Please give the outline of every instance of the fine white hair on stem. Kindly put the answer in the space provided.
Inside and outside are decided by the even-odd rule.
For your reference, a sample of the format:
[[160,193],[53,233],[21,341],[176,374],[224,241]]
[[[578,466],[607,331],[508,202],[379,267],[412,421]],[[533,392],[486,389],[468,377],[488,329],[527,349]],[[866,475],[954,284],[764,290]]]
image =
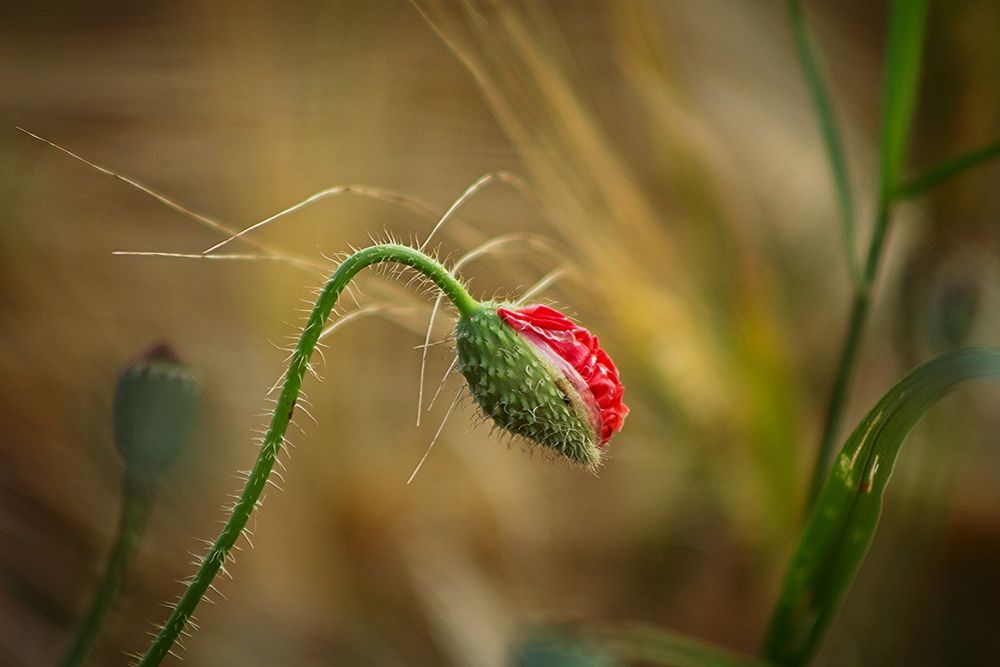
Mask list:
[[431,451],[438,439],[450,415],[457,404],[462,394],[462,388],[459,388],[454,397],[439,426],[428,447],[416,466],[406,483],[408,485],[412,482],[428,457]]

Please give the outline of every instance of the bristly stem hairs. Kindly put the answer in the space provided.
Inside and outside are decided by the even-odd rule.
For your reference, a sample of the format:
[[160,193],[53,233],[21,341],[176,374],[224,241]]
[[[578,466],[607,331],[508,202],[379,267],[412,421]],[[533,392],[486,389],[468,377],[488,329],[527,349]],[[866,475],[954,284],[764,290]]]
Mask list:
[[395,244],[380,244],[358,251],[342,262],[325,285],[313,308],[291,357],[280,394],[256,461],[224,527],[203,559],[198,570],[139,664],[144,665],[157,665],[165,658],[218,573],[222,569],[258,502],[280,451],[300,393],[302,382],[320,335],[339,297],[357,273],[369,266],[387,262],[397,263],[414,268],[434,282],[463,316],[474,314],[480,307],[463,286],[442,264],[421,252],[407,246]]

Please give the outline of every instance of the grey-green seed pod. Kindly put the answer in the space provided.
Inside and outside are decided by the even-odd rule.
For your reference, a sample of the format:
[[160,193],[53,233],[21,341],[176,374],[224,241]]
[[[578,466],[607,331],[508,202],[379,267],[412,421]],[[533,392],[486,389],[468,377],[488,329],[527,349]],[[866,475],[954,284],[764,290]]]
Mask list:
[[455,334],[459,366],[479,407],[500,427],[533,443],[543,446],[576,463],[594,469],[601,462],[600,433],[600,416],[596,413],[593,398],[580,389],[563,368],[558,368],[556,359],[546,355],[523,335],[506,324],[497,313],[499,304],[485,303],[482,309],[459,320]]
[[189,440],[194,425],[200,389],[192,371],[182,364],[172,349],[164,344],[158,344],[131,361],[122,371],[117,382],[113,410],[115,443],[126,464],[126,475],[133,481],[145,483],[160,473],[174,461]]

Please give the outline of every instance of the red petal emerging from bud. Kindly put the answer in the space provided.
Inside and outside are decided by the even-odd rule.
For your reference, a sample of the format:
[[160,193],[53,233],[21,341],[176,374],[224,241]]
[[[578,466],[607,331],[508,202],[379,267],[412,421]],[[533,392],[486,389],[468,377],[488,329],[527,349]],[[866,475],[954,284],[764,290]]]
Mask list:
[[600,415],[599,434],[602,447],[621,427],[630,409],[622,402],[624,390],[614,363],[599,345],[598,338],[582,327],[574,323],[559,311],[544,305],[533,305],[515,310],[499,307],[497,313],[505,323],[514,329],[527,335],[532,342],[545,345],[577,372],[589,391]]

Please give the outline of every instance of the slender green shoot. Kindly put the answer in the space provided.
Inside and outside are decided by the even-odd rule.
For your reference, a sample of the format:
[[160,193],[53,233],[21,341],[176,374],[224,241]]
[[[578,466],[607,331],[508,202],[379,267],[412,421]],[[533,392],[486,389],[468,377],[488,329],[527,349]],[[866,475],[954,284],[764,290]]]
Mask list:
[[822,137],[840,211],[843,237],[850,276],[855,284],[860,284],[862,276],[856,253],[856,225],[854,204],[847,172],[843,146],[834,116],[831,98],[822,74],[819,53],[804,17],[801,0],[789,0],[788,7],[792,32],[798,56],[816,115]]
[[482,307],[470,296],[462,284],[440,263],[421,252],[407,246],[395,244],[380,244],[360,250],[343,261],[326,284],[317,300],[291,357],[283,386],[255,463],[225,525],[202,561],[190,584],[140,662],[141,666],[157,665],[166,657],[220,570],[232,557],[231,552],[256,506],[285,440],[285,435],[299,395],[303,379],[319,338],[338,298],[358,272],[371,265],[389,262],[404,264],[422,273],[437,285],[463,316],[473,315]]
[[126,569],[142,529],[150,505],[148,493],[126,478],[122,508],[122,513],[117,537],[99,587],[95,595],[90,608],[61,664],[65,667],[74,667],[83,663],[121,586]]
[[928,190],[974,167],[1000,156],[1000,141],[980,149],[969,153],[932,168],[904,182],[895,189],[894,196],[895,200],[903,200],[919,196]]
[[846,404],[846,399],[861,341],[892,215],[891,207],[903,160],[914,113],[926,27],[928,0],[890,0],[883,88],[883,103],[878,202],[874,224],[860,284],[856,286],[848,327],[841,349],[837,372],[828,405],[820,444],[808,493],[808,508],[815,502],[830,464]]

